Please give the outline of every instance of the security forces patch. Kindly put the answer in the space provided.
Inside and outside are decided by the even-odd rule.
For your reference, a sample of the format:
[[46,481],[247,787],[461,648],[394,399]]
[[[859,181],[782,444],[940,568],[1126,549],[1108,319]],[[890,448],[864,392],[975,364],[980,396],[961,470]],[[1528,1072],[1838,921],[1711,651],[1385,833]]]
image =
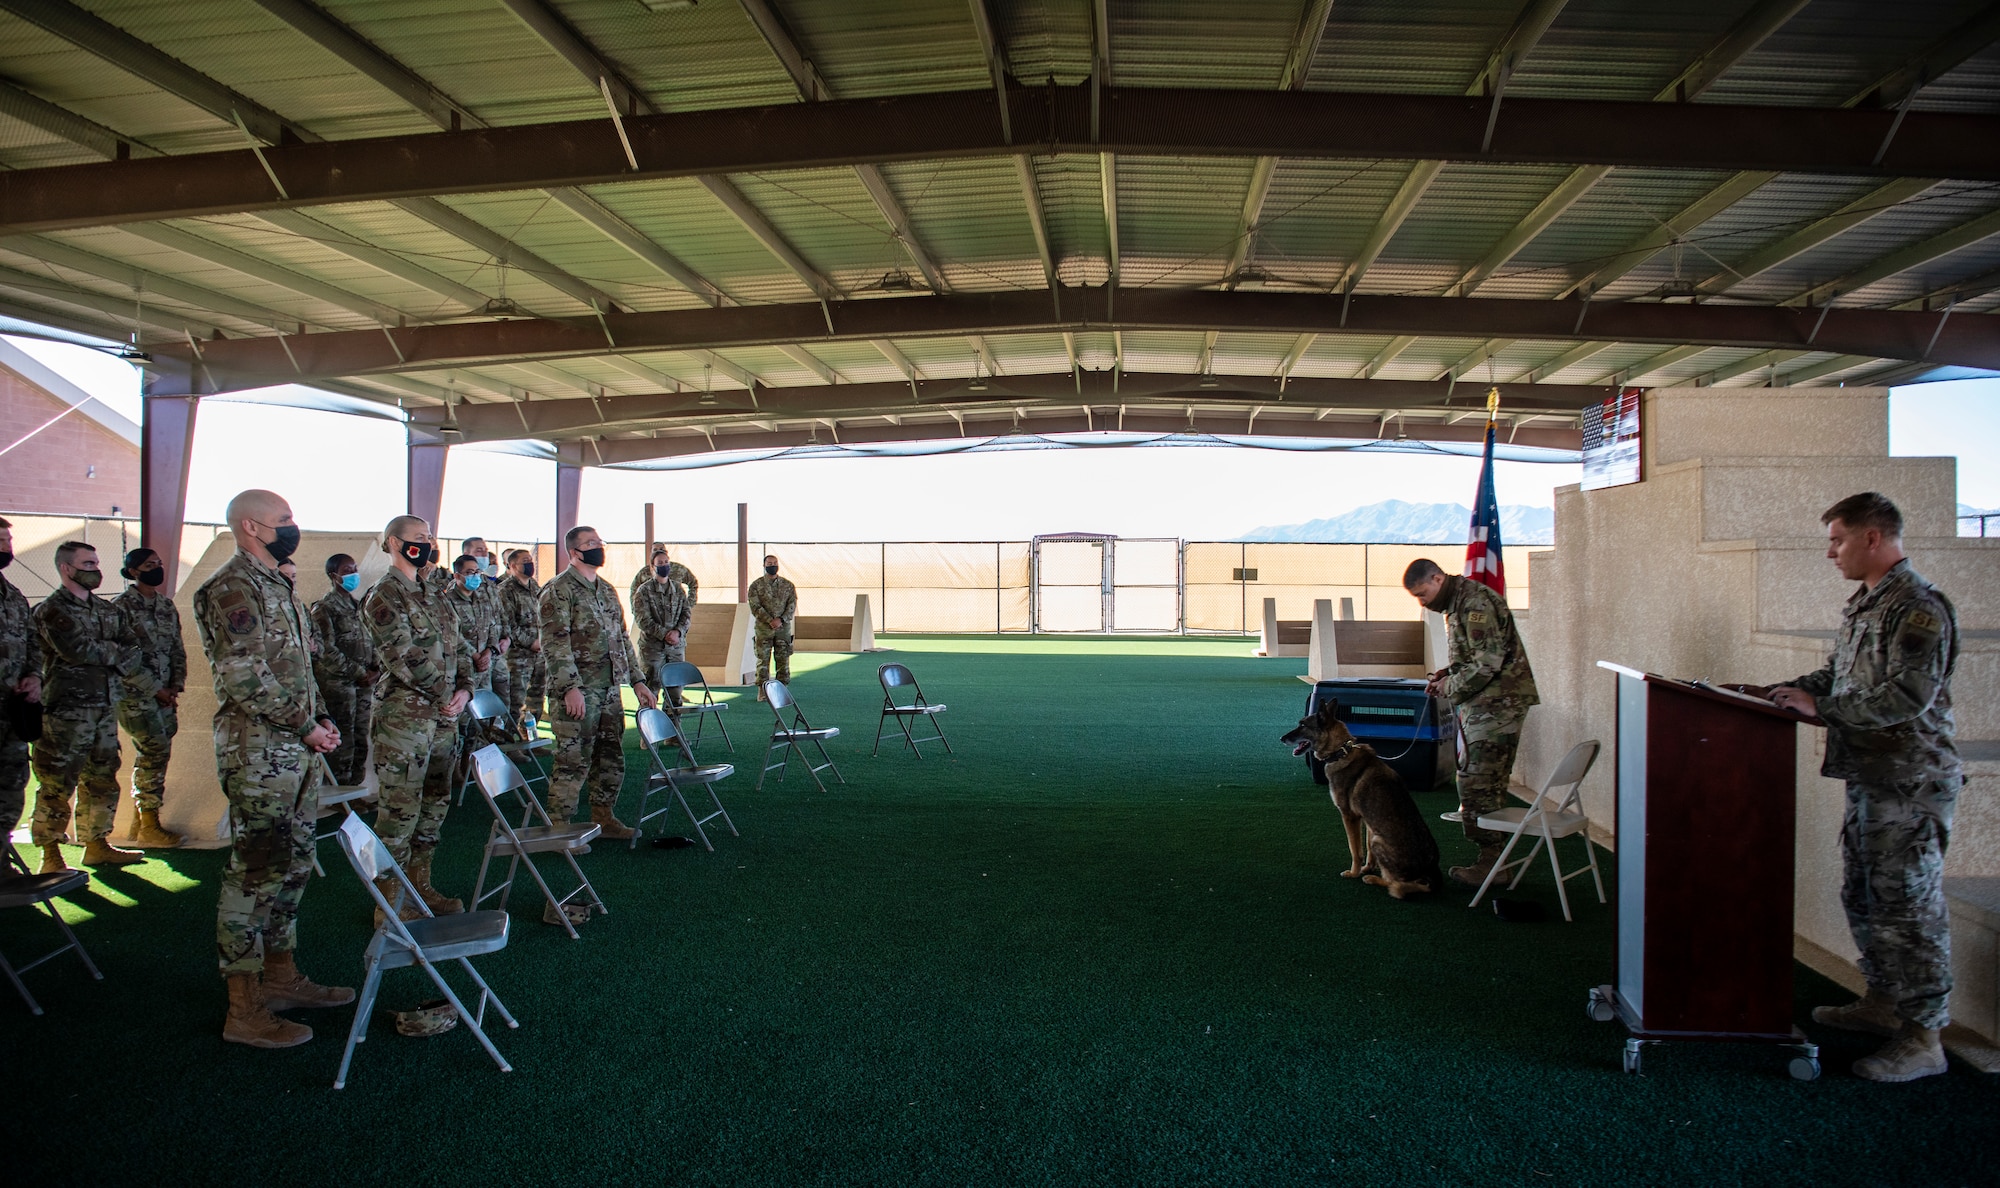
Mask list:
[[246,606],[240,606],[229,611],[226,622],[229,633],[237,635],[249,635],[255,630],[257,620],[254,612]]

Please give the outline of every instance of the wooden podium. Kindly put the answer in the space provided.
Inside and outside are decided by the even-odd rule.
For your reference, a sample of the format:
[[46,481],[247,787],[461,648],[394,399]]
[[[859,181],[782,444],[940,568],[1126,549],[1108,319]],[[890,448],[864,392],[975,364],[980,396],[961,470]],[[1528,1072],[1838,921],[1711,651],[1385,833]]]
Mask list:
[[1792,1047],[1791,1076],[1808,1081],[1820,1075],[1816,1048],[1793,1023],[1796,724],[1809,719],[1749,696],[1599,662],[1617,675],[1617,929],[1614,982],[1591,990],[1590,1014],[1599,1021],[1621,1020],[1628,1029],[1623,1068],[1637,1073],[1644,1045],[1673,1040],[1774,1042]]

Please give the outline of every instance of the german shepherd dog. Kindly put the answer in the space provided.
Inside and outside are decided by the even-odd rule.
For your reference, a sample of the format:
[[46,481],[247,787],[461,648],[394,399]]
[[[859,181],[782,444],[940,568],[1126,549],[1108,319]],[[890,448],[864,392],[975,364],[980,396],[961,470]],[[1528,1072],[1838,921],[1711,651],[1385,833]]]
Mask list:
[[1344,824],[1353,864],[1341,876],[1385,888],[1399,901],[1414,893],[1435,891],[1444,886],[1438,843],[1400,777],[1370,747],[1357,741],[1337,718],[1337,703],[1329,699],[1280,739],[1301,757],[1309,749],[1324,766],[1330,793]]

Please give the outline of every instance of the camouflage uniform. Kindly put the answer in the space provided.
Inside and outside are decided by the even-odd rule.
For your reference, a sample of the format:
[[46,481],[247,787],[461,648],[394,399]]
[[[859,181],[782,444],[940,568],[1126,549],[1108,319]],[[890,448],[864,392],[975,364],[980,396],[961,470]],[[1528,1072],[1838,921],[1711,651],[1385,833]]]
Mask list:
[[341,745],[327,756],[336,783],[355,786],[366,781],[368,748],[375,689],[364,682],[375,664],[373,645],[360,616],[360,600],[337,586],[310,607],[311,621],[321,646],[314,657],[314,669],[323,702],[341,734]]
[[[4,711],[17,683],[24,677],[41,674],[42,660],[39,634],[34,625],[28,602],[22,592],[0,575],[0,710]],[[25,802],[25,787],[30,765],[28,743],[14,734],[11,715],[0,711],[0,845],[7,844],[22,815]]]
[[510,574],[496,585],[495,597],[510,645],[505,661],[508,672],[508,690],[505,697],[511,717],[518,721],[524,707],[538,718],[546,718],[544,702],[547,671],[545,658],[532,647],[540,638],[540,588],[533,579],[518,580]]
[[[540,595],[541,634],[548,671],[550,724],[556,743],[549,793],[549,813],[558,824],[568,820],[586,786],[593,806],[612,806],[617,800],[624,778],[622,685],[643,682],[613,586],[601,578],[587,579],[571,567],[549,582]],[[572,718],[561,702],[570,689],[582,690],[585,706],[582,718]]]
[[1466,755],[1458,776],[1462,828],[1467,839],[1484,848],[1504,845],[1505,835],[1476,827],[1477,815],[1504,808],[1526,713],[1539,699],[1529,660],[1504,597],[1481,583],[1448,574],[1440,598],[1449,623],[1449,659],[1444,696],[1457,710]]
[[1898,1016],[1922,1028],[1941,1029],[1949,1022],[1948,997],[1952,982],[1947,906],[1942,892],[1943,864],[1963,773],[1955,744],[1949,683],[1960,648],[1955,610],[1949,600],[1903,560],[1871,590],[1863,586],[1849,599],[1835,649],[1824,668],[1787,682],[1813,695],[1828,731],[1822,775],[1846,781],[1846,807],[1841,837],[1844,866],[1842,899],[1868,988],[1895,1001]]
[[[679,584],[685,590],[690,608],[698,602],[698,580],[688,567],[677,561],[670,561],[667,581]],[[635,575],[630,585],[629,593],[634,596],[657,576],[649,563]]]
[[192,595],[192,608],[211,667],[218,706],[212,723],[219,779],[231,807],[233,850],[221,880],[216,931],[222,975],[261,973],[265,953],[295,950],[297,910],[312,868],[321,767],[303,741],[324,714],[310,662],[308,612],[281,575],[240,549]]
[[455,692],[473,690],[471,654],[453,613],[440,596],[393,568],[373,585],[364,601],[361,616],[375,652],[375,665],[381,672],[371,736],[373,761],[378,781],[376,831],[398,864],[408,864],[411,854],[434,850],[449,806],[450,783],[458,750],[457,725],[440,714]]
[[[660,664],[685,660],[686,636],[693,608],[692,597],[677,583],[669,578],[649,582],[637,589],[632,598],[633,616],[642,668],[649,682],[657,680]],[[664,638],[669,630],[680,631],[681,643],[669,645]]]
[[44,658],[43,686],[44,718],[42,738],[32,746],[32,762],[38,785],[31,838],[39,846],[60,842],[70,827],[74,799],[78,845],[108,837],[116,810],[120,751],[114,707],[125,691],[150,699],[160,683],[142,667],[136,635],[124,611],[111,601],[89,593],[82,599],[60,586],[32,611]]
[[496,671],[504,671],[504,664],[497,650],[498,641],[506,635],[500,622],[498,605],[483,590],[468,591],[455,582],[446,587],[443,599],[453,614],[457,629],[474,661],[482,651],[487,654],[488,666],[485,671],[478,671],[475,664],[471,675],[475,691],[489,691],[493,689],[493,677]]
[[[118,723],[132,739],[135,752],[133,779],[136,808],[157,813],[161,808],[165,776],[178,726],[177,709],[150,695],[141,695],[128,681],[116,706]],[[178,610],[171,598],[163,594],[147,596],[136,583],[114,600],[137,636],[141,664],[163,691],[178,693],[185,689],[187,660]]]
[[[795,585],[781,576],[767,574],[756,579],[748,589],[748,603],[755,622],[757,669],[756,679],[760,684],[769,677],[773,658],[776,662],[777,679],[789,683],[797,600]],[[773,629],[770,624],[773,619],[782,621],[782,629]]]

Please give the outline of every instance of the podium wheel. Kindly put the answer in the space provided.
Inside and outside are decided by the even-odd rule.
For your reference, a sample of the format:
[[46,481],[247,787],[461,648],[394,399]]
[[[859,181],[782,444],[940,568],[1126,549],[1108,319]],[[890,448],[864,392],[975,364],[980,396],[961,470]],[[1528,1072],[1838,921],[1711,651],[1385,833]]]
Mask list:
[[1615,1007],[1599,990],[1593,990],[1589,993],[1586,1010],[1588,1018],[1592,1021],[1602,1023],[1614,1021],[1616,1014]]
[[1818,1060],[1802,1056],[1795,1056],[1789,1061],[1788,1070],[1792,1079],[1807,1082],[1817,1080],[1821,1074],[1821,1066]]
[[1635,1043],[1630,1045],[1623,1051],[1623,1071],[1628,1074],[1636,1074],[1641,1072],[1641,1053],[1639,1047]]

